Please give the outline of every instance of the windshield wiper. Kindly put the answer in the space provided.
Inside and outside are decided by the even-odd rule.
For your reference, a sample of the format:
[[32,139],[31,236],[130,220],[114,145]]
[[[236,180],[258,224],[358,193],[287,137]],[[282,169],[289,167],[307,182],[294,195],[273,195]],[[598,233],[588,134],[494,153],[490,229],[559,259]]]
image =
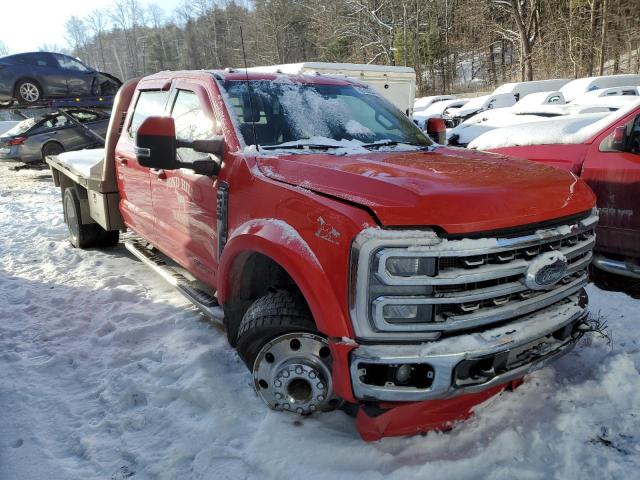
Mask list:
[[278,149],[282,149],[286,150],[289,149],[312,150],[326,150],[340,148],[344,147],[341,145],[336,145],[314,144],[301,144],[294,144],[286,145],[288,144],[270,145],[260,145],[260,149],[269,150]]
[[420,147],[421,150],[427,149],[432,145],[427,145],[409,142],[394,141],[388,140],[377,142],[362,145],[363,148],[377,148],[390,146],[405,145]]

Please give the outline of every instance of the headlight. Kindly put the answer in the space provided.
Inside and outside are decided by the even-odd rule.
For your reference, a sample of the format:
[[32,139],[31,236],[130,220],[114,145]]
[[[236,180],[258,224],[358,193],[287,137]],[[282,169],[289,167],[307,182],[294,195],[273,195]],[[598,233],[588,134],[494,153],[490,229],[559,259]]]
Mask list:
[[420,259],[408,257],[404,258],[400,257],[396,257],[394,258],[389,258],[386,263],[386,268],[389,274],[396,276],[410,276],[417,275],[420,269]]
[[386,260],[385,267],[389,275],[396,277],[428,276],[434,274],[435,262],[433,258],[421,257],[391,257]]

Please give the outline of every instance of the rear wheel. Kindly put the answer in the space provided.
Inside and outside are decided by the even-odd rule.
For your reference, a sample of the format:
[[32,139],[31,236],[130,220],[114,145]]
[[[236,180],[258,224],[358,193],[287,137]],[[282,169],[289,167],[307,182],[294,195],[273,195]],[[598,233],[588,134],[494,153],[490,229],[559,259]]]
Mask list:
[[105,231],[98,223],[82,224],[80,202],[79,198],[74,188],[68,188],[64,190],[63,199],[63,206],[65,223],[68,225],[69,240],[72,245],[77,248],[84,249],[94,247],[111,247],[117,245],[119,240],[119,231]]
[[48,156],[58,155],[65,151],[64,147],[58,143],[54,142],[50,142],[45,145],[42,149],[42,155],[43,161]]
[[38,84],[38,83],[32,80],[27,79],[19,81],[16,87],[16,96],[19,103],[27,105],[35,103],[42,99],[43,94],[42,89]]
[[237,349],[240,356],[252,372],[256,391],[269,407],[276,410],[288,411],[304,415],[308,415],[316,411],[327,411],[336,408],[341,402],[333,393],[331,371],[331,354],[326,340],[316,329],[309,310],[301,296],[285,291],[279,291],[263,296],[254,302],[245,313],[238,332]]

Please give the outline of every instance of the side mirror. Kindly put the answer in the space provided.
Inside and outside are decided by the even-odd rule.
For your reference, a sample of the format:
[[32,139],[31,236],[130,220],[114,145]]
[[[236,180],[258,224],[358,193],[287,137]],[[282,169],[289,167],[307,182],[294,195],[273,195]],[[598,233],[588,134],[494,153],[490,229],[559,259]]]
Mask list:
[[[221,162],[225,146],[224,137],[221,136],[206,140],[182,141],[176,139],[175,120],[171,117],[151,116],[144,120],[137,131],[135,151],[138,163],[142,166],[150,168],[166,170],[174,170],[180,168],[192,169],[197,174],[212,176],[219,174]],[[190,148],[197,152],[214,155],[219,159],[207,158],[190,162],[181,162],[177,160],[177,148]]]
[[150,168],[169,170],[173,170],[179,168],[176,153],[177,147],[175,125],[174,119],[170,117],[152,116],[145,119],[138,129],[136,136],[135,152],[138,163],[142,166]]
[[439,144],[444,145],[446,142],[446,124],[443,118],[428,118],[426,125],[426,132],[429,137],[434,141]]
[[624,150],[625,144],[626,130],[626,126],[619,126],[614,129],[613,135],[611,147],[615,150],[620,150],[620,151]]

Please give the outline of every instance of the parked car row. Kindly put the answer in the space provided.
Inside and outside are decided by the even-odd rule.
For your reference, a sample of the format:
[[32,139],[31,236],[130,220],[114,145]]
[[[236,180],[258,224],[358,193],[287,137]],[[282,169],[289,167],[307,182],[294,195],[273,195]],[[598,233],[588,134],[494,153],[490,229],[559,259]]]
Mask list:
[[[614,76],[584,78],[571,81],[561,80],[507,84],[497,88],[492,94],[467,101],[464,107],[454,114],[456,126],[448,130],[447,139],[449,144],[494,152],[543,163],[569,171],[585,180],[597,195],[600,214],[594,265],[605,271],[640,279],[640,139],[640,75],[616,75]],[[559,89],[552,91],[536,91],[550,86]],[[428,122],[428,118],[421,117],[419,121]]]

